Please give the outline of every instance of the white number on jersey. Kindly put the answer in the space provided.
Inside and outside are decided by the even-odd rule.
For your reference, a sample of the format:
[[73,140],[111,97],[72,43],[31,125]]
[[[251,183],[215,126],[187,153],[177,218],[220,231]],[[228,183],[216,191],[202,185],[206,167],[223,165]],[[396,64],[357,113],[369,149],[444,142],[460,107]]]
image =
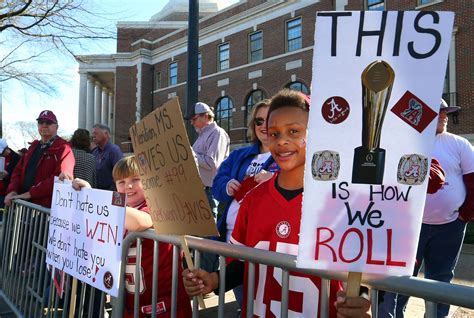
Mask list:
[[[136,283],[135,278],[136,264],[136,260],[137,248],[130,248],[128,254],[127,258],[127,262],[125,266],[125,287],[128,293],[135,293]],[[143,267],[140,268],[139,283],[139,293],[142,294],[146,288],[144,278],[143,280],[144,274]]]
[[[319,289],[310,278],[290,275],[289,280],[289,291],[298,292],[303,294],[302,307],[302,312],[288,311],[288,318],[317,317],[319,302]],[[265,317],[265,312],[268,305],[270,305],[270,311],[277,317],[281,317],[281,301],[270,300],[270,304],[265,304],[264,301],[265,285],[267,277],[267,270],[273,271],[273,278],[281,285],[282,270],[279,268],[269,267],[266,265],[259,264],[258,284],[257,289],[256,298],[254,302],[254,314],[260,317]],[[292,255],[297,255],[298,245],[286,243],[278,242],[277,241],[276,252],[284,253]],[[263,250],[269,250],[270,242],[268,241],[261,241],[254,247]]]

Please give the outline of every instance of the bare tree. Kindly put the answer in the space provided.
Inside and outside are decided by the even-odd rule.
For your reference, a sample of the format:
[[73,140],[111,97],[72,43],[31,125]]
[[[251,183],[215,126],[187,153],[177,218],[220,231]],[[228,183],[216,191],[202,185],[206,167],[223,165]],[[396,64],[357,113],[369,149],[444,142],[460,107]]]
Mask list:
[[[19,121],[11,123],[5,123],[4,137],[10,145],[19,149],[22,148],[28,148],[30,143],[33,141],[41,138],[38,131],[38,127],[36,121]],[[71,135],[66,133],[61,127],[58,130],[58,135],[63,138],[67,140],[71,139]]]
[[18,121],[13,123],[5,123],[4,137],[12,147],[23,148],[23,147],[28,148],[29,144],[28,143],[40,138],[37,126],[35,122]]
[[59,53],[67,56],[74,57],[76,51],[82,48],[91,39],[112,39],[114,32],[108,19],[104,15],[94,13],[89,6],[93,5],[94,1],[76,0],[1,0],[0,5],[0,83],[14,79],[19,81],[42,92],[49,92],[55,88],[50,76],[61,76],[53,70],[42,72],[30,62],[35,61],[42,63],[51,62],[51,58],[57,57]]

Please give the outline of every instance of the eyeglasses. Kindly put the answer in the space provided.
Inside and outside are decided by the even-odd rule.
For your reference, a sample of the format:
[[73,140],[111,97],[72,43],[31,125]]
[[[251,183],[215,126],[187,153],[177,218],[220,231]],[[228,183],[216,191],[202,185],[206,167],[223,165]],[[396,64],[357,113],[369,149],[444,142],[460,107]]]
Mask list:
[[38,124],[41,125],[45,124],[49,126],[50,125],[54,124],[54,122],[47,120],[40,119],[39,121],[38,119]]
[[260,126],[264,124],[265,123],[265,119],[260,117],[258,117],[254,119],[254,122],[255,126]]

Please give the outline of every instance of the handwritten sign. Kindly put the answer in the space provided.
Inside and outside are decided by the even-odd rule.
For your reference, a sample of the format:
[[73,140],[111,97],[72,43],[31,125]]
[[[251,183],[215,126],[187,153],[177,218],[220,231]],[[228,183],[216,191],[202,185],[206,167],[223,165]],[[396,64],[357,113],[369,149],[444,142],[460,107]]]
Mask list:
[[130,133],[135,155],[139,163],[139,168],[147,203],[150,208],[150,213],[152,217],[155,231],[160,234],[211,236],[218,233],[201,180],[198,173],[193,153],[190,146],[184,125],[178,99],[175,98],[155,110],[130,128]]
[[55,183],[54,185],[47,247],[46,262],[54,267],[63,271],[78,279],[115,297],[118,297],[118,288],[120,280],[120,271],[122,251],[121,246],[124,233],[124,226],[126,198],[124,194],[109,191],[93,189],[83,189],[79,191],[75,191],[70,184]]
[[309,122],[300,244],[297,262],[298,267],[392,275],[412,275],[427,187],[431,157],[454,17],[452,12],[317,12],[313,67],[312,96]]

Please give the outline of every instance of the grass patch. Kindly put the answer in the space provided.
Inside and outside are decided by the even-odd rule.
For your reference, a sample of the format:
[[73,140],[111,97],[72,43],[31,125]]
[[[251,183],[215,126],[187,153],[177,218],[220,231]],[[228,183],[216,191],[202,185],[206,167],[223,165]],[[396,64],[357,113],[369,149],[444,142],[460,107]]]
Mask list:
[[464,240],[464,243],[473,244],[474,244],[474,223],[472,222],[470,222],[467,226],[466,232]]

